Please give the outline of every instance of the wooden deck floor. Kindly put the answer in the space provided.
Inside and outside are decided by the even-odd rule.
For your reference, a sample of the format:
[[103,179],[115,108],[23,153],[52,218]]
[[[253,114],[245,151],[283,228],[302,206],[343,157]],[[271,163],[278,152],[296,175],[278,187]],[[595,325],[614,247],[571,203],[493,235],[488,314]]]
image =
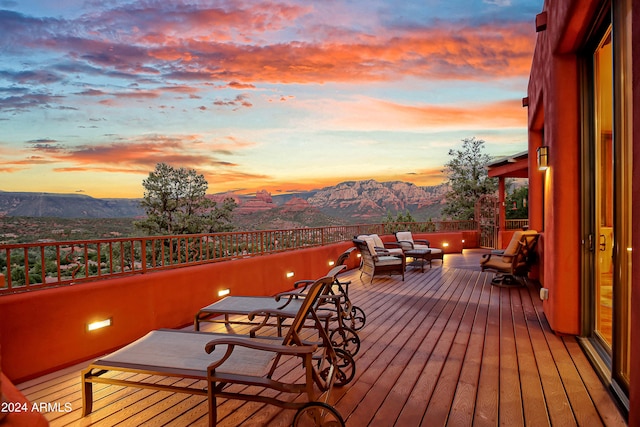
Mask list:
[[[617,426],[626,424],[611,396],[599,380],[573,337],[558,337],[549,329],[535,287],[507,289],[489,285],[493,274],[480,272],[473,253],[446,257],[442,268],[437,261],[431,270],[410,269],[403,283],[398,276],[376,278],[372,284],[362,284],[355,270],[344,275],[353,281],[350,290],[351,300],[367,313],[367,324],[360,332],[361,348],[356,358],[356,380],[343,388],[335,388],[331,400],[349,426],[542,426],[546,425]],[[78,425],[107,426],[119,425],[180,426],[207,424],[207,398],[149,390],[96,385],[94,411],[89,417],[81,418],[80,371],[83,364],[18,385],[30,401],[69,404],[73,410],[47,413],[52,426]],[[290,425],[294,411],[253,403],[227,401],[219,405],[220,426]],[[176,380],[159,377],[158,381],[171,382]]]

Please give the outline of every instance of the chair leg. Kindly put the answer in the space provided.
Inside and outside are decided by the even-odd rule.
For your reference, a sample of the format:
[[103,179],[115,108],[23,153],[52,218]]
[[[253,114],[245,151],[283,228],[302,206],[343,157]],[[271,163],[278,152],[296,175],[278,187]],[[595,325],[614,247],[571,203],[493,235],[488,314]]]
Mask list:
[[209,427],[215,427],[217,424],[217,406],[215,394],[214,392],[215,388],[215,383],[209,380],[208,389],[208,393],[209,415]]
[[82,397],[83,405],[83,409],[82,416],[84,417],[92,412],[93,404],[93,394],[92,383],[86,380],[91,374],[91,370],[86,370],[88,371],[83,372]]

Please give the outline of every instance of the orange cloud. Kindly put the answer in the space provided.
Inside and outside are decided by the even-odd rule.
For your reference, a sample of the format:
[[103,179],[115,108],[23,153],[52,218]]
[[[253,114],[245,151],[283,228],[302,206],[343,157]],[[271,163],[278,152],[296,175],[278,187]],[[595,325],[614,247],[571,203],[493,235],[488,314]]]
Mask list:
[[232,168],[238,166],[236,163],[220,159],[217,155],[231,155],[234,151],[251,146],[251,142],[236,139],[232,137],[206,142],[196,135],[169,136],[155,135],[135,137],[133,140],[112,142],[101,144],[64,147],[54,151],[35,145],[31,149],[43,155],[24,160],[22,164],[34,164],[37,158],[39,163],[55,163],[63,162],[75,164],[74,166],[56,168],[55,171],[104,170],[123,172],[138,173],[152,169],[156,163],[163,162],[179,166],[186,165],[193,168],[202,169]]
[[409,105],[364,97],[352,102],[336,102],[330,101],[327,110],[334,112],[334,126],[343,129],[392,130],[423,129],[437,130],[448,129],[462,129],[509,128],[526,126],[527,120],[527,111],[521,107],[521,100],[505,100],[485,103],[475,102],[457,103],[453,105]]
[[[529,73],[530,61],[535,41],[528,30],[523,29],[521,25],[512,24],[501,26],[420,29],[415,31],[405,30],[402,35],[388,38],[384,34],[354,43],[352,39],[326,41],[317,43],[295,42],[258,46],[252,45],[213,43],[196,40],[181,40],[181,47],[149,47],[150,51],[166,49],[181,49],[186,52],[191,52],[190,67],[195,67],[202,73],[208,73],[214,78],[246,82],[263,81],[289,83],[319,83],[331,81],[370,81],[393,80],[409,75],[442,79],[461,79],[470,80],[514,76],[525,76]],[[223,64],[220,58],[234,58]]]

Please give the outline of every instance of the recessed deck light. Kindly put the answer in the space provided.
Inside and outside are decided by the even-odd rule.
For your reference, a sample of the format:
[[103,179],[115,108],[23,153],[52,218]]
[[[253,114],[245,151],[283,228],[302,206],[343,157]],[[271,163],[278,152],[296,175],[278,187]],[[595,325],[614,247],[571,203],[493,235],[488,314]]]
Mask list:
[[92,331],[106,327],[113,325],[112,324],[112,318],[108,318],[108,319],[97,321],[87,324],[87,329],[88,331]]

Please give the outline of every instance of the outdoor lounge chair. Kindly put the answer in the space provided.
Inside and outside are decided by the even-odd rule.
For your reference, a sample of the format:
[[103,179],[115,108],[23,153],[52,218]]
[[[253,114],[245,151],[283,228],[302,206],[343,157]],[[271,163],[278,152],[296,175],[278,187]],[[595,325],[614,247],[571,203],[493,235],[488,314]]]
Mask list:
[[480,262],[481,270],[492,270],[500,273],[492,280],[492,284],[500,286],[517,286],[521,285],[520,278],[526,275],[535,260],[535,250],[539,237],[537,232],[532,230],[528,231],[519,231],[515,233],[506,249],[502,252],[494,252],[483,255]]
[[[316,281],[310,280],[299,280],[294,285],[298,290],[279,293],[274,297],[250,296],[229,296],[200,309],[195,315],[194,326],[196,331],[200,331],[200,323],[205,322],[214,323],[254,325],[249,335],[255,336],[256,331],[266,326],[276,326],[278,336],[282,336],[283,323],[294,318],[303,303],[308,291],[308,287]],[[315,309],[316,314],[323,322],[333,346],[345,350],[355,357],[360,347],[360,339],[357,332],[344,324],[347,314],[343,312],[345,295],[336,288],[340,284],[336,276],[347,267],[340,265],[331,269],[326,275],[334,279],[332,286],[326,287],[322,294],[318,297]],[[262,313],[277,311],[277,316],[263,315],[260,322],[254,322],[244,316],[251,314]],[[331,321],[335,321],[337,326],[331,328]],[[241,315],[239,319],[230,315]],[[217,319],[219,315],[223,315],[223,319]]]
[[[349,289],[350,281],[340,281],[337,274],[336,279],[331,289],[331,294],[340,295],[341,306],[335,310],[327,307],[326,305],[319,308],[323,309],[327,309],[332,311],[341,312],[340,316],[346,321],[351,329],[357,331],[363,328],[366,323],[366,316],[364,312],[360,307],[353,305],[349,297]],[[351,247],[342,253],[335,262],[336,267],[344,265],[344,264],[356,247]],[[313,282],[312,280],[299,280],[294,285],[296,288],[304,284],[309,284]]]
[[[297,409],[293,425],[345,425],[340,415],[328,402],[332,385],[343,385],[351,381],[355,373],[355,365],[352,358],[342,350],[333,348],[313,308],[324,289],[333,283],[334,277],[323,277],[313,284],[284,338],[270,337],[251,338],[247,336],[171,330],[156,330],[123,348],[92,363],[82,373],[83,417],[93,411],[93,383],[144,388],[208,396],[209,408],[209,425],[217,425],[217,397],[236,399],[272,404],[289,409]],[[304,341],[300,333],[306,320],[310,315],[316,324],[319,340],[316,344]],[[171,384],[157,380],[158,376],[199,380],[186,387],[184,380]],[[306,395],[306,399],[284,399],[282,393]],[[293,367],[303,367],[302,374],[296,378],[289,371]],[[256,392],[256,386],[277,391],[278,394]],[[232,384],[248,385],[253,387],[226,388]],[[139,379],[142,375],[126,375],[126,373],[144,374],[146,379]],[[293,358],[293,362],[282,368],[286,361]],[[275,310],[271,315],[279,315]]]
[[365,234],[356,236],[355,238],[361,240],[365,240],[372,239],[376,250],[384,254],[388,253],[394,255],[403,254],[403,250],[401,246],[396,242],[383,242],[378,234]]
[[406,265],[405,255],[401,254],[397,254],[393,255],[383,249],[375,247],[372,239],[363,240],[359,239],[353,239],[354,243],[361,253],[361,263],[360,267],[361,271],[360,277],[364,274],[370,275],[372,283],[375,275],[384,274],[401,274],[403,282]]
[[426,249],[430,250],[429,264],[434,259],[438,259],[443,261],[444,253],[442,249],[431,247],[430,242],[424,239],[414,239],[411,231],[399,231],[395,233],[397,243],[400,245],[404,252],[415,250]]

